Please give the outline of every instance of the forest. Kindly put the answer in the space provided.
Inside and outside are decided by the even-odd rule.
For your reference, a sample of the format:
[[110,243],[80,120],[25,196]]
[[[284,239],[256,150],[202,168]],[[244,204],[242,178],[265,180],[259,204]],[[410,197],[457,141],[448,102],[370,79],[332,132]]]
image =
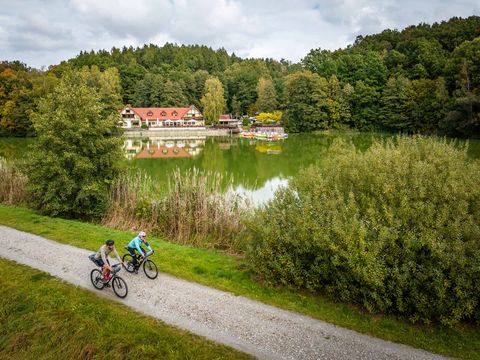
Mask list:
[[217,50],[201,45],[180,45],[167,43],[162,46],[150,44],[135,48],[127,47],[96,51],[83,51],[76,57],[41,70],[32,68],[18,61],[1,61],[0,66],[0,136],[35,136],[30,116],[37,110],[39,100],[52,91],[65,74],[89,67],[92,72],[102,73],[107,70],[110,77],[118,77],[119,109],[124,104],[140,107],[166,107],[195,105],[201,110],[206,81],[210,78],[218,78],[223,86],[226,106],[225,112],[238,116],[282,110],[284,126],[289,132],[307,132],[330,129],[356,129],[362,131],[377,131],[432,134],[469,138],[480,138],[480,17],[473,16],[466,18],[454,18],[438,23],[413,25],[402,30],[387,29],[378,34],[358,36],[354,43],[345,48],[332,51],[319,48],[311,50],[298,64],[282,59],[243,59],[221,48]]

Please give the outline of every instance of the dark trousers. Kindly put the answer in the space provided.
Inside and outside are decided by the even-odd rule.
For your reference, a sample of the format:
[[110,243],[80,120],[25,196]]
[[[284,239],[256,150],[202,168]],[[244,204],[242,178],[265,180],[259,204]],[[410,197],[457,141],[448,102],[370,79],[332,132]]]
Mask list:
[[[128,247],[127,249],[132,256],[133,260],[134,267],[135,266],[137,266],[138,262],[137,263],[136,249],[134,248]],[[142,251],[145,255],[145,252],[142,247]]]
[[[90,260],[92,261],[98,266],[102,268],[103,268],[104,264],[103,260],[100,258],[101,259],[96,259],[95,256],[95,254],[93,254],[89,256]],[[107,261],[109,265],[108,258],[107,260]]]

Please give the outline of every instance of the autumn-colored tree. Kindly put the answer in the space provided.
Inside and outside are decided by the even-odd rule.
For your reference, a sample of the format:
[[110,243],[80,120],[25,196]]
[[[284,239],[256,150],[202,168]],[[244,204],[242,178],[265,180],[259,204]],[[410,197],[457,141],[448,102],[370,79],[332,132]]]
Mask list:
[[263,112],[256,116],[256,120],[262,122],[270,121],[275,122],[280,122],[283,116],[283,113],[280,111],[276,111],[269,113]]
[[51,73],[29,68],[24,64],[17,62],[2,62],[0,65],[0,135],[15,136],[30,136],[34,135],[34,129],[30,119],[30,115],[36,108],[36,102],[38,98],[46,94],[52,90],[57,80],[57,78]]

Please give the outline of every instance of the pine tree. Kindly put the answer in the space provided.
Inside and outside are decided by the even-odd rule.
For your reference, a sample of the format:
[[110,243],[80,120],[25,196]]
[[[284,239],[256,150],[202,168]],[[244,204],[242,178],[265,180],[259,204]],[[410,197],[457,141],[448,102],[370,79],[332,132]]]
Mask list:
[[413,132],[415,129],[411,119],[408,115],[406,110],[407,94],[407,90],[411,82],[406,78],[401,76],[397,78],[391,76],[383,90],[380,105],[381,105],[380,116],[381,122],[385,129],[392,131],[396,131]]

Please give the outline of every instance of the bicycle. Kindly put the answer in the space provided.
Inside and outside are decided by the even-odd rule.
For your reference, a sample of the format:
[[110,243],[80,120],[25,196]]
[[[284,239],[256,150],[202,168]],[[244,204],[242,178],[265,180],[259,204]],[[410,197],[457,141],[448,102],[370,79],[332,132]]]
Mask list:
[[[112,272],[110,273],[110,277],[107,281],[103,280],[102,271],[97,268],[92,270],[90,274],[90,278],[93,285],[97,290],[103,290],[104,288],[112,286],[113,291],[117,296],[121,298],[125,298],[128,294],[128,288],[126,283],[124,279],[116,274],[121,270],[121,264],[116,264],[112,266]],[[91,259],[95,263],[95,261]]]
[[[141,266],[143,265],[143,269],[146,276],[150,279],[155,279],[158,275],[158,269],[156,263],[148,257],[153,254],[153,250],[151,253],[152,254],[146,253],[142,260],[139,255],[135,255],[135,259],[130,253],[125,254],[122,259],[126,265],[125,270],[130,273],[137,273]],[[124,248],[128,250],[127,246]]]

